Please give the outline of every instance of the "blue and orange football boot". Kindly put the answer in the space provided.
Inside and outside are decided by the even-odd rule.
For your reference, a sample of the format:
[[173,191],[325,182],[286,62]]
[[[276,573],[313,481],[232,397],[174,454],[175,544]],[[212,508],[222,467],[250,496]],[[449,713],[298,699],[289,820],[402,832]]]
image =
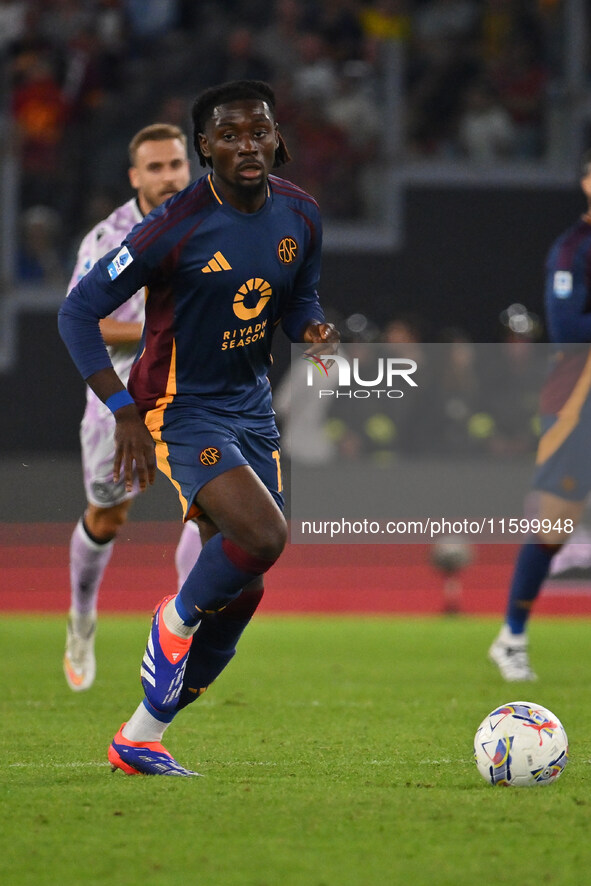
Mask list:
[[181,638],[169,631],[164,622],[162,613],[165,606],[176,595],[168,595],[159,602],[155,608],[150,632],[140,671],[142,685],[147,699],[152,706],[159,711],[169,713],[175,710],[181,690],[189,652],[193,637]]
[[108,757],[113,772],[119,769],[129,775],[157,775],[191,777],[201,775],[197,772],[183,768],[159,742],[133,742],[125,738],[121,732],[126,724],[122,724],[108,749]]

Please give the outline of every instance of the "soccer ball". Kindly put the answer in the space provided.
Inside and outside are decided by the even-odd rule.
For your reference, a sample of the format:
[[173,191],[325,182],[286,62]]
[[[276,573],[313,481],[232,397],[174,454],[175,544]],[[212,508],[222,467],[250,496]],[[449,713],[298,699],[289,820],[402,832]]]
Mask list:
[[484,779],[493,785],[527,787],[552,783],[561,775],[568,761],[568,740],[565,730],[558,718],[546,708],[531,702],[518,701],[508,703],[492,711],[480,724],[474,739],[474,756],[478,770]]

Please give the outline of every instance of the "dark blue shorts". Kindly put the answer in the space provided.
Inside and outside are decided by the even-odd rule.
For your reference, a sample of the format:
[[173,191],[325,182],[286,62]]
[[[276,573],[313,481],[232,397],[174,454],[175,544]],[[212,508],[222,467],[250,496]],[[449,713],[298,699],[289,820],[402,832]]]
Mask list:
[[591,402],[586,401],[578,413],[572,413],[566,410],[559,415],[546,416],[542,417],[542,435],[539,442],[536,466],[533,482],[534,489],[550,493],[567,500],[580,502],[584,500],[591,490]]
[[217,476],[237,466],[249,465],[271,494],[281,510],[284,506],[280,462],[279,435],[273,418],[261,423],[254,429],[242,426],[231,418],[211,413],[199,408],[169,404],[164,410],[152,410],[146,417],[146,423],[155,441],[158,467],[170,480],[178,492],[185,521],[200,513],[196,499],[201,488]]

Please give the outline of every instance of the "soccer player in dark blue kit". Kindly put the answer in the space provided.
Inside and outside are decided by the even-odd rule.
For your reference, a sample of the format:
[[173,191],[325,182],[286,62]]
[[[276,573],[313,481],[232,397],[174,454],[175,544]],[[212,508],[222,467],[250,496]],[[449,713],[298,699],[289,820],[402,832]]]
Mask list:
[[[205,90],[193,105],[194,143],[201,162],[211,171],[152,212],[134,228],[118,249],[111,251],[77,284],[60,308],[59,329],[77,367],[94,392],[111,408],[116,418],[114,474],[131,486],[134,464],[142,487],[154,481],[156,462],[178,491],[185,520],[196,517],[204,545],[198,560],[178,594],[165,597],[156,607],[141,670],[144,700],[113,738],[108,754],[112,766],[130,774],[195,775],[176,762],[161,743],[165,729],[181,709],[201,695],[234,656],[236,644],[263,596],[263,576],[281,554],[286,540],[278,440],[268,378],[272,332],[279,323],[290,340],[336,346],[339,334],[325,319],[317,294],[321,248],[321,220],[315,199],[270,171],[290,159],[275,119],[275,97],[269,85],[258,81],[235,81]],[[126,390],[113,369],[100,336],[98,321],[143,286],[148,290],[143,341]]]
[[497,665],[503,677],[509,681],[529,681],[537,679],[529,663],[526,629],[532,607],[549,572],[553,558],[572,534],[583,513],[586,498],[591,490],[591,350],[587,343],[591,342],[591,150],[582,157],[580,185],[587,201],[587,212],[555,241],[549,252],[546,264],[545,308],[549,339],[557,345],[551,370],[542,390],[540,405],[542,432],[538,447],[533,487],[539,494],[539,517],[550,521],[551,531],[540,534],[520,548],[510,588],[504,625],[489,651],[489,656]]

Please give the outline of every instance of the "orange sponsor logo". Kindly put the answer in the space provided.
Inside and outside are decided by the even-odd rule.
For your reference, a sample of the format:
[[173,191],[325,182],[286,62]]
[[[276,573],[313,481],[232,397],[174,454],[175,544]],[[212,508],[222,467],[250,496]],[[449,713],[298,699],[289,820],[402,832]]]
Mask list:
[[[233,310],[236,316],[243,320],[248,320],[258,316],[271,298],[272,290],[270,284],[261,278],[252,278],[241,286],[234,298]],[[252,307],[247,307],[244,303],[246,297],[252,297],[254,293],[259,295],[257,303]]]

